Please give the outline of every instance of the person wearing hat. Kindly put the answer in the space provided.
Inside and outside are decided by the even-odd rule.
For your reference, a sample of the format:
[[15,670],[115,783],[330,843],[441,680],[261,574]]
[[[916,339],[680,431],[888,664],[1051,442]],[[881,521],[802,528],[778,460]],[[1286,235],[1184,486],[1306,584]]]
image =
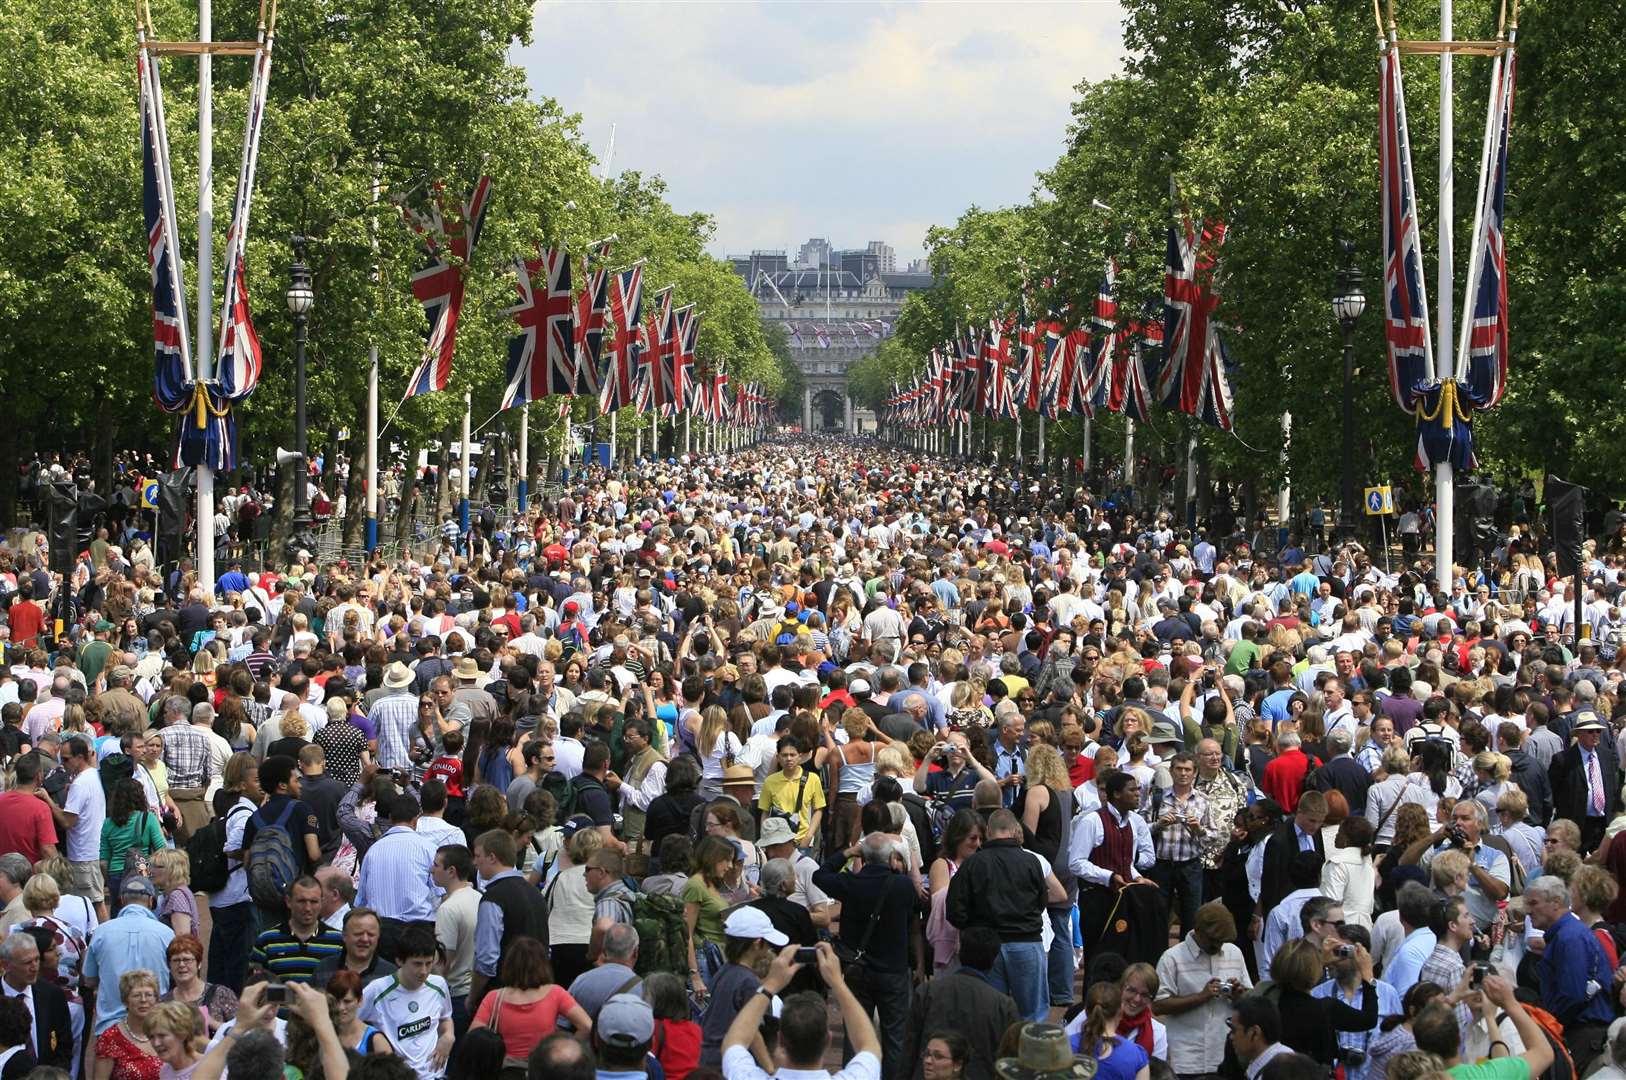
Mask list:
[[833,902],[812,880],[819,866],[816,860],[801,852],[798,846],[796,833],[788,820],[778,817],[764,819],[756,843],[766,860],[783,860],[789,864],[794,878],[788,897],[790,901],[806,909],[814,927],[827,928],[831,921]]
[[116,917],[98,927],[85,954],[82,985],[86,993],[96,993],[94,1032],[100,1034],[124,1017],[126,1010],[120,995],[120,979],[127,972],[143,969],[157,973],[160,992],[168,990],[168,947],[175,935],[155,914],[157,891],[152,881],[145,876],[129,875],[122,880],[118,901],[121,906]]
[[78,668],[83,675],[87,686],[93,686],[115,654],[114,646],[109,642],[108,637],[115,628],[112,623],[104,619],[100,619],[90,627],[94,636],[81,647],[78,656]]
[[379,767],[386,770],[407,769],[413,766],[410,751],[413,729],[418,721],[418,697],[413,692],[414,674],[404,663],[394,662],[386,669],[384,675],[385,695],[377,700],[368,711],[368,721],[377,737],[377,759]]
[[1023,1025],[1020,1031],[1017,1057],[999,1059],[994,1066],[995,1076],[1000,1080],[1089,1080],[1097,1073],[1098,1063],[1095,1058],[1074,1055],[1070,1036],[1061,1026],[1051,1024],[1031,1022]]
[[1549,780],[1554,802],[1554,817],[1574,820],[1581,828],[1581,854],[1590,854],[1602,843],[1608,822],[1622,809],[1622,772],[1612,741],[1602,738],[1607,726],[1597,713],[1589,709],[1575,712],[1572,726],[1573,744],[1554,756],[1549,767]]
[[499,711],[495,697],[487,690],[477,684],[483,673],[479,662],[475,656],[458,657],[453,666],[453,676],[456,682],[452,696],[453,700],[467,705],[475,722],[495,719]]
[[[758,1031],[772,1002],[807,965],[795,962],[799,949],[786,945],[775,956],[762,983],[732,1018],[723,1040],[722,1069],[725,1080],[768,1080],[769,1076],[795,1074],[799,1080],[814,1076],[831,1077],[823,1065],[830,1041],[831,1029],[825,998],[813,993],[794,994],[783,1001],[780,1011],[779,1040],[783,1066],[765,1060]],[[836,1080],[875,1080],[882,1073],[881,1047],[867,1009],[848,987],[839,959],[828,942],[815,946],[818,973],[838,1004],[849,1049]]]
[[1244,956],[1236,944],[1237,934],[1236,920],[1221,901],[1212,901],[1197,908],[1193,927],[1179,944],[1167,950],[1155,965],[1159,984],[1155,1008],[1167,1029],[1169,1064],[1179,1076],[1218,1073],[1223,1060],[1232,1002],[1252,987]]
[[[707,990],[709,1001],[702,1023],[701,1067],[721,1067],[724,1039],[741,1010],[760,990],[762,982],[754,972],[789,942],[788,937],[774,927],[767,914],[757,908],[742,906],[734,910],[724,921],[723,965],[717,972]],[[771,1067],[771,1060],[759,1036],[751,1044],[751,1051],[760,1063]]]
[[654,1014],[650,1004],[637,994],[624,992],[615,994],[605,1002],[595,1019],[591,1037],[597,1060],[596,1080],[633,1080],[647,1075],[647,1065],[655,1030]]

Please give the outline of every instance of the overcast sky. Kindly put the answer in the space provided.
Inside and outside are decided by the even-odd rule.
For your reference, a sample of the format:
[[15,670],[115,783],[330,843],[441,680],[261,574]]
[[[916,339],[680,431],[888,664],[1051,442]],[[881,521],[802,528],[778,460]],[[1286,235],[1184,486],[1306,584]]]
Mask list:
[[534,91],[581,115],[584,133],[602,160],[616,124],[613,168],[661,173],[676,209],[710,211],[719,222],[714,255],[795,247],[811,236],[826,236],[844,248],[884,239],[897,248],[900,264],[921,255],[927,226],[952,222],[967,205],[998,206],[1026,200],[1037,172],[1060,156],[1076,83],[1117,73],[1122,57],[1117,0],[855,3],[832,0],[698,0],[636,3],[607,0],[538,0],[533,45],[517,52]]

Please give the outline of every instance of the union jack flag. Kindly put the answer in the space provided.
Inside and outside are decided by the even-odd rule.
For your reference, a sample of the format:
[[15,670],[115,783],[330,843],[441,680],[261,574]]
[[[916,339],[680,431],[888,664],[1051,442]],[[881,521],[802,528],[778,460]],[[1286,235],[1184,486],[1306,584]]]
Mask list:
[[1126,327],[1114,345],[1104,403],[1108,409],[1122,413],[1132,419],[1144,422],[1150,418],[1154,380],[1150,373],[1148,353],[1154,355],[1164,340],[1164,325],[1155,321],[1134,322]]
[[142,125],[143,205],[151,280],[155,370],[154,401],[165,412],[179,412],[191,401],[193,376],[188,328],[181,298],[185,295],[174,223],[174,206],[158,72],[141,35],[138,63]]
[[641,410],[653,408],[663,410],[671,403],[671,370],[668,358],[671,340],[672,286],[667,286],[655,295],[655,309],[647,315],[639,350],[640,385],[638,405]]
[[1492,89],[1494,100],[1491,169],[1471,264],[1476,270],[1471,327],[1465,328],[1457,368],[1466,371],[1468,389],[1478,409],[1487,409],[1497,404],[1505,393],[1509,356],[1509,335],[1507,277],[1503,231],[1510,131],[1515,79],[1515,52],[1510,48],[1496,71]]
[[674,411],[690,407],[694,395],[699,385],[694,376],[695,354],[700,316],[693,305],[688,305],[674,312],[674,329],[672,345],[673,401]]
[[257,385],[263,366],[262,349],[253,325],[247,289],[244,256],[271,62],[272,36],[262,36],[250,89],[243,155],[238,184],[236,205],[227,240],[225,293],[219,332],[220,351],[215,371],[222,393],[230,399],[246,398]]
[[1075,393],[1075,361],[1060,323],[1052,320],[1044,324],[1042,347],[1043,355],[1043,388],[1039,412],[1050,419],[1057,419],[1063,411],[1072,412]]
[[1001,326],[998,320],[991,319],[987,335],[984,341],[984,358],[989,370],[986,390],[985,411],[986,415],[1014,420],[1017,415],[1017,404],[1013,395],[1012,376],[1015,365],[1011,350],[1011,343],[1005,327]]
[[1068,336],[1078,358],[1074,376],[1078,383],[1078,411],[1090,417],[1096,407],[1106,406],[1109,389],[1112,385],[1117,345],[1122,335],[1117,326],[1118,306],[1115,294],[1117,263],[1109,258],[1106,262],[1102,281],[1094,302],[1089,332],[1076,331]]
[[611,413],[634,403],[638,363],[638,328],[641,317],[642,297],[642,265],[636,265],[614,276],[610,296],[610,314],[615,336],[611,352],[611,363],[600,392],[600,412]]
[[576,384],[573,323],[574,313],[568,254],[562,249],[540,250],[536,258],[516,261],[515,272],[519,303],[508,312],[521,329],[508,343],[507,384],[501,407],[505,409],[553,394],[574,395]]
[[[429,328],[424,354],[409,384],[406,397],[445,389],[449,379],[465,287],[464,270],[475,249],[488,205],[491,182],[489,176],[480,177],[466,202],[460,207],[447,207],[444,190],[437,185],[436,196],[426,214],[401,206],[409,225],[424,239],[426,263],[412,278],[412,291],[424,309]],[[448,254],[457,261],[455,266],[446,260]]]
[[1036,413],[1040,408],[1044,380],[1043,361],[1044,357],[1042,332],[1036,322],[1020,326],[1018,333],[1020,356],[1015,382],[1017,391],[1013,403]]
[[1232,404],[1227,372],[1229,360],[1214,317],[1219,298],[1212,288],[1217,249],[1224,244],[1226,229],[1222,222],[1204,223],[1200,232],[1188,216],[1179,227],[1169,229],[1164,301],[1165,362],[1157,386],[1157,396],[1167,405],[1228,432],[1233,427]]
[[1399,49],[1391,44],[1383,56],[1380,104],[1380,153],[1384,241],[1384,296],[1385,336],[1391,394],[1401,409],[1410,412],[1434,360],[1419,234],[1409,139],[1404,100]]
[[607,265],[611,249],[609,243],[602,243],[593,257],[597,259],[598,269],[591,269],[592,258],[584,257],[582,264],[583,291],[577,297],[574,318],[573,350],[577,381],[574,393],[585,396],[598,396],[600,388],[600,364],[608,311],[610,274]]

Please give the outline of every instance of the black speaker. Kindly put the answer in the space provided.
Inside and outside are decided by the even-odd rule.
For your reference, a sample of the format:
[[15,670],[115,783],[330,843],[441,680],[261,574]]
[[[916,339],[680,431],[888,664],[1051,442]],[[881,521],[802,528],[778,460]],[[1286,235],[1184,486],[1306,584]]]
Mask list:
[[1551,533],[1555,546],[1559,574],[1565,576],[1580,574],[1582,545],[1585,538],[1585,487],[1564,481],[1550,475],[1546,480],[1545,491],[1551,517]]
[[45,486],[42,491],[46,506],[48,547],[51,566],[65,575],[71,573],[78,548],[79,493],[76,485],[68,481],[58,481]]
[[185,549],[189,502],[193,468],[187,467],[163,475],[158,480],[157,538],[166,564],[178,561]]

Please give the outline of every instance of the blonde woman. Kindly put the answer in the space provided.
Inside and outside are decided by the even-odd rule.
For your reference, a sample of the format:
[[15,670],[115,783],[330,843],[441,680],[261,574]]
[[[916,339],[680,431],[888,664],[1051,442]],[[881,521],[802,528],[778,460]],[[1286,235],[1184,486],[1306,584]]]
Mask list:
[[277,756],[287,756],[297,759],[301,750],[310,743],[308,722],[296,705],[280,714],[279,721],[280,738],[270,742],[266,749],[266,757]]
[[1472,766],[1476,780],[1474,799],[1486,807],[1487,815],[1492,821],[1496,820],[1498,800],[1510,790],[1517,790],[1517,786],[1510,781],[1512,762],[1507,756],[1491,751],[1483,751],[1474,756]]
[[698,791],[709,802],[723,795],[722,782],[725,769],[734,763],[743,746],[738,736],[731,730],[725,710],[715,704],[701,710],[695,744],[702,763],[702,781]]
[[196,1010],[182,1003],[173,1001],[158,1004],[147,1023],[152,1053],[160,1060],[159,1080],[188,1080],[197,1064],[205,1042],[198,1034],[198,1014]]
[[[58,917],[57,912],[63,897],[55,878],[49,873],[41,869],[48,861],[42,860],[23,889],[23,900],[31,917],[17,924],[16,930],[37,928],[49,931],[57,943],[58,971],[41,973],[58,985],[77,992],[81,978],[83,957],[87,949],[87,936],[74,925]],[[93,926],[95,917],[93,908],[82,897],[74,896],[69,902],[90,908],[88,913]]]
[[148,1028],[152,1016],[159,1004],[160,989],[156,973],[145,969],[136,969],[124,972],[119,978],[118,993],[127,1011],[125,1017],[101,1033],[94,1041],[93,1080],[158,1080],[161,1063],[155,1052]]
[[567,839],[559,860],[559,869],[544,894],[548,910],[549,948],[556,981],[568,987],[576,976],[587,970],[595,901],[586,884],[586,861],[602,846],[603,837],[596,828],[581,828]]
[[160,898],[156,909],[161,922],[170,927],[177,937],[197,933],[198,911],[195,898],[190,887],[190,862],[185,850],[166,848],[154,853],[148,860],[149,872]]
[[950,705],[947,715],[947,721],[951,729],[962,730],[972,727],[987,728],[992,722],[992,716],[985,704],[985,683],[976,677],[957,681],[951,694]]

